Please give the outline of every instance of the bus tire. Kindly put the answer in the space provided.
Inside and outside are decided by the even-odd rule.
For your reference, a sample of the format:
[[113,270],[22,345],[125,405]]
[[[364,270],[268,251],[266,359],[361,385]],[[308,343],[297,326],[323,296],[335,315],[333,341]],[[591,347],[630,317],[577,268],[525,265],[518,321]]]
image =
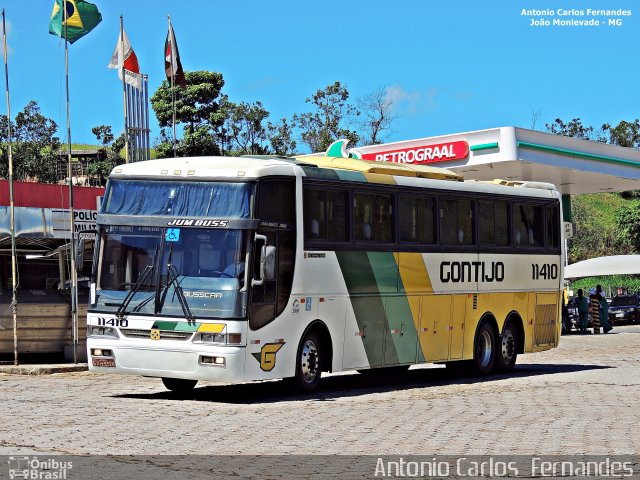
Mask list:
[[504,328],[502,333],[499,337],[495,358],[495,363],[494,365],[497,372],[507,373],[513,371],[516,362],[518,351],[518,332],[513,323],[514,322],[509,322]]
[[176,393],[181,393],[185,394],[191,392],[194,388],[198,382],[197,380],[189,380],[185,379],[169,378],[163,377],[162,381],[165,387],[169,390]]
[[474,356],[472,362],[473,371],[477,374],[482,375],[489,374],[493,369],[495,363],[497,342],[496,341],[496,336],[493,328],[489,322],[483,321],[478,328],[474,343]]
[[312,392],[318,387],[321,377],[321,368],[323,359],[322,354],[320,337],[314,330],[305,335],[298,350],[296,366],[296,374],[294,378],[294,385],[297,390],[305,392]]

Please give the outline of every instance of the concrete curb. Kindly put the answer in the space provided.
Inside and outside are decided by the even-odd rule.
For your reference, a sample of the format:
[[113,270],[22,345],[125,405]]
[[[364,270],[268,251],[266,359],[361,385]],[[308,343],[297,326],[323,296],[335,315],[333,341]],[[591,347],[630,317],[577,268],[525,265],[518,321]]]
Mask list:
[[88,370],[88,363],[80,363],[78,364],[65,364],[43,365],[22,365],[18,366],[10,365],[0,365],[0,374],[23,375],[45,375],[61,373],[79,372]]

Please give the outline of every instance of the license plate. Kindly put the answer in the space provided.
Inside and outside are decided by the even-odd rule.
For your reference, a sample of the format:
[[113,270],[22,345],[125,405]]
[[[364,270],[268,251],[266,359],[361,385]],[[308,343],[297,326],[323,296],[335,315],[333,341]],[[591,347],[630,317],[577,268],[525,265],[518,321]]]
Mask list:
[[624,317],[624,313],[617,313],[616,316],[618,318]]
[[92,358],[92,365],[95,367],[116,367],[115,360],[115,359],[96,358]]

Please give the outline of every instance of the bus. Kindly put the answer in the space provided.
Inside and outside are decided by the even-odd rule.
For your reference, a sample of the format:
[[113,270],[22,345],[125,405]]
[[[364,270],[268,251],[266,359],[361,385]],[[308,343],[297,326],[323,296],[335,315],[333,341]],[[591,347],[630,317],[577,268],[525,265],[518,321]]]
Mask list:
[[87,323],[87,343],[90,371],[159,377],[170,391],[189,392],[199,380],[233,383],[287,378],[303,391],[314,391],[323,372],[359,371],[386,372],[428,362],[482,375],[513,370],[518,354],[555,348],[560,337],[563,265],[561,197],[553,185],[539,182],[465,181],[455,173],[433,167],[307,155],[298,159],[209,157],[154,160],[118,166],[111,173],[98,217]]

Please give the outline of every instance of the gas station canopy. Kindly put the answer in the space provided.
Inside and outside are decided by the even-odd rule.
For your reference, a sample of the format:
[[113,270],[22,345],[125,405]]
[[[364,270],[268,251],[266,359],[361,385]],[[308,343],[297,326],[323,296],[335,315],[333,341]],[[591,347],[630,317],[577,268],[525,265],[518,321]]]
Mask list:
[[640,189],[640,150],[616,146],[514,127],[501,127],[492,129],[453,134],[385,144],[354,148],[349,151],[349,156],[366,160],[437,166],[451,170],[462,175],[467,180],[488,180],[501,179],[511,181],[537,181],[553,183],[563,195],[572,195]]

